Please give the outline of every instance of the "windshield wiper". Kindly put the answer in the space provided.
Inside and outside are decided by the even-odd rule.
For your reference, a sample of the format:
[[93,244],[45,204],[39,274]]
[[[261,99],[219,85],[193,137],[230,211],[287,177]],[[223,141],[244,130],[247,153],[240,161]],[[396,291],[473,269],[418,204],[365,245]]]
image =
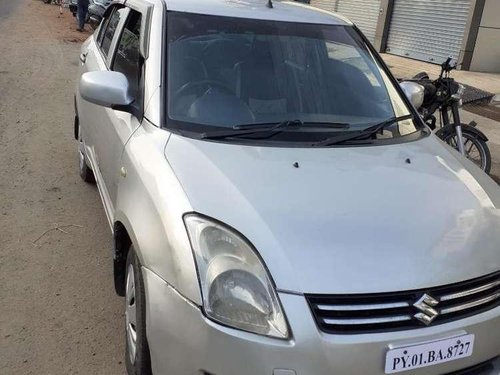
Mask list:
[[286,120],[278,123],[265,123],[253,124],[237,125],[228,130],[223,130],[206,132],[201,135],[201,139],[219,139],[224,138],[258,134],[259,133],[268,133],[272,136],[280,132],[290,129],[313,128],[343,129],[347,129],[351,126],[346,123],[315,122],[303,122],[300,120]]
[[328,138],[322,141],[317,142],[312,145],[318,147],[335,145],[343,143],[348,141],[355,140],[360,140],[365,139],[377,133],[387,127],[397,122],[405,120],[413,119],[413,114],[397,117],[393,117],[378,124],[374,125],[362,130],[338,136]]

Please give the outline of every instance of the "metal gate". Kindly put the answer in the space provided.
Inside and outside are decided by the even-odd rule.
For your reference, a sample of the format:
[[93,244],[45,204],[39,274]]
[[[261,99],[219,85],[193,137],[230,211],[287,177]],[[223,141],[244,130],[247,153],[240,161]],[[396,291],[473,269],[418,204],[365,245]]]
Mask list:
[[386,52],[393,54],[436,63],[440,63],[450,57],[458,60],[470,10],[470,0],[395,0],[388,36]]
[[311,0],[310,4],[313,6],[334,12],[338,12],[343,15],[349,18],[352,22],[356,24],[359,28],[372,43],[374,42],[380,9],[380,0]]

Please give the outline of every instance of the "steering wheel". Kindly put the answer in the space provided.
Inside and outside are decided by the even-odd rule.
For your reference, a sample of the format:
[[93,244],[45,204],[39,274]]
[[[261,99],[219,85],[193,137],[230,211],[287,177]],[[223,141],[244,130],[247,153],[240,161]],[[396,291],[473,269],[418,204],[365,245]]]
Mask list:
[[220,89],[229,94],[234,95],[232,91],[221,83],[214,80],[207,79],[199,81],[189,82],[183,85],[174,93],[173,100],[175,103],[181,96],[188,95],[194,92],[197,92],[198,88],[205,86],[210,87],[215,86]]

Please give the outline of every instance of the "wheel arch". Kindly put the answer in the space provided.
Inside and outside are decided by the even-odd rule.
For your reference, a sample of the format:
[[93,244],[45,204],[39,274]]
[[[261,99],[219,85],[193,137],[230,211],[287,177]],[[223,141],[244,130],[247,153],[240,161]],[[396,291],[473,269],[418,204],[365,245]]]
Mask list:
[[74,120],[74,136],[75,140],[79,140],[79,119],[78,112],[76,95],[74,95],[74,109],[75,113]]
[[126,270],[126,263],[129,250],[132,243],[132,239],[124,223],[120,221],[115,221],[113,228],[114,249],[113,250],[113,271],[115,291],[120,296],[125,296]]
[[127,217],[122,212],[117,212],[113,226],[113,270],[115,289],[116,293],[121,296],[125,296],[126,268],[126,263],[129,250],[132,245],[140,264],[144,265],[144,260],[140,250],[139,244],[136,237],[131,224]]
[[145,121],[133,134],[129,140],[122,155],[121,165],[126,174],[117,182],[117,192],[112,216],[116,247],[114,256],[116,268],[117,285],[121,287],[123,280],[123,263],[128,244],[132,244],[142,267],[151,271],[170,285],[190,301],[201,304],[201,295],[195,262],[188,235],[182,218],[184,213],[194,211],[165,156],[164,149],[170,135]]

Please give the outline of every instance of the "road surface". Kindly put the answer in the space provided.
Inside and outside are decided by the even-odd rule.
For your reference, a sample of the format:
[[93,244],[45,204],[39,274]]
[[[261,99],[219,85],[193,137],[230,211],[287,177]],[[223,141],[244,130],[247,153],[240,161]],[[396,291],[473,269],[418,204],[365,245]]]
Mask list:
[[19,1],[5,0],[0,0],[0,21],[1,23],[2,19],[7,18],[11,15],[18,6],[20,2]]
[[111,235],[95,186],[83,184],[78,175],[76,144],[73,138],[73,94],[78,68],[79,41],[83,38],[73,30],[74,22],[70,15],[58,19],[58,7],[43,4],[40,0],[0,0],[0,130],[0,374],[124,374],[122,299],[114,294],[112,279]]

